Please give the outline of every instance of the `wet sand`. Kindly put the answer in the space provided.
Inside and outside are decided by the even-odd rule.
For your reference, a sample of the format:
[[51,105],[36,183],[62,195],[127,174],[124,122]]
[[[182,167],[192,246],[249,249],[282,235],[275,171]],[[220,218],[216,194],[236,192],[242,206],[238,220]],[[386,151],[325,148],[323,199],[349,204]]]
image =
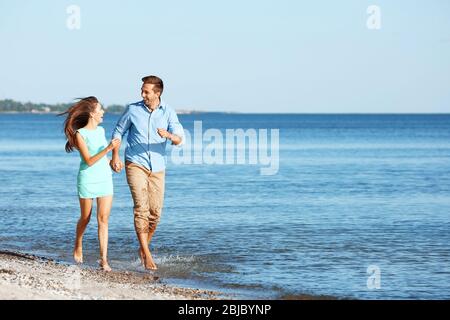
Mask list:
[[232,299],[218,292],[189,288],[181,288],[168,285],[150,273],[145,274],[123,271],[105,272],[101,270],[87,267],[60,263],[52,260],[37,256],[13,252],[0,251],[0,299],[27,299],[65,299],[91,299],[152,300],[201,300]]

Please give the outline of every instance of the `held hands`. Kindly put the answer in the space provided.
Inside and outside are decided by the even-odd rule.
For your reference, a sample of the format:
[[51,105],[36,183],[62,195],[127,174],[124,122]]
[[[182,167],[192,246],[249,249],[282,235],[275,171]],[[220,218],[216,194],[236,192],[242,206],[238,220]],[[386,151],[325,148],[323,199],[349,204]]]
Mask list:
[[113,159],[115,158],[111,159],[109,163],[112,170],[117,173],[120,173],[124,166],[123,162],[119,159]]
[[[121,161],[119,157],[113,154],[112,161],[111,159],[109,163],[111,168],[114,172],[118,173],[123,169],[124,165],[122,161]],[[121,142],[121,140],[119,139],[112,139],[110,143],[107,148],[109,153],[109,151],[111,151],[120,146]]]

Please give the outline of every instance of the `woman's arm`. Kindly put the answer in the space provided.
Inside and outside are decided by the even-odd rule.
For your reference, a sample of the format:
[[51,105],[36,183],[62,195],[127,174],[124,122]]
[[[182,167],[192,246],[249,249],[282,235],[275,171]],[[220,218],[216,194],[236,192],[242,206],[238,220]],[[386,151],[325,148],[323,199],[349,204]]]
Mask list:
[[88,150],[87,146],[83,138],[79,132],[76,132],[76,137],[78,149],[83,159],[86,163],[88,166],[92,166],[94,164],[107,154],[108,152],[112,150],[119,144],[120,144],[120,140],[118,139],[114,139],[110,142],[108,146],[94,156],[90,156]]
[[[122,138],[129,129],[131,125],[131,115],[130,106],[127,106],[124,112],[118,121],[112,135],[112,139],[116,138],[121,140]],[[122,170],[123,164],[119,156],[119,151],[121,143],[119,143],[113,150],[112,156],[112,160],[110,161],[110,165],[113,170],[118,173]]]

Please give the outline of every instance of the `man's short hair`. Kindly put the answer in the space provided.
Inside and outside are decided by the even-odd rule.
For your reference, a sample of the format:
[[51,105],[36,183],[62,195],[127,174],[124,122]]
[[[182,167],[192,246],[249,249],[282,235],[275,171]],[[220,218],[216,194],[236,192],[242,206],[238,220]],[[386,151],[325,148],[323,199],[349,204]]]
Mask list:
[[164,86],[162,79],[156,76],[151,75],[142,78],[143,84],[152,84],[154,85],[153,90],[155,93],[160,92],[160,96],[161,96],[163,92]]

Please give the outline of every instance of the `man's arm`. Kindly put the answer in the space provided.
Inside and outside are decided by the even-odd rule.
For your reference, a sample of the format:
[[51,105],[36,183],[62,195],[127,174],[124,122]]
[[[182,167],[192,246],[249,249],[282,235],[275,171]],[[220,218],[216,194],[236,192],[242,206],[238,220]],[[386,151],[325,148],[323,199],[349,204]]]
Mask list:
[[182,142],[182,138],[179,136],[175,134],[173,134],[166,130],[162,128],[158,128],[158,134],[162,137],[171,140],[173,145],[180,145]]
[[121,144],[121,140],[119,140],[118,144],[112,151],[112,158],[110,162],[110,165],[112,169],[116,172],[120,172],[124,166],[122,160],[121,162],[119,152]]
[[181,145],[184,141],[184,130],[181,124],[178,119],[176,112],[172,109],[168,120],[168,127],[165,136],[167,139],[171,140],[173,145]]

